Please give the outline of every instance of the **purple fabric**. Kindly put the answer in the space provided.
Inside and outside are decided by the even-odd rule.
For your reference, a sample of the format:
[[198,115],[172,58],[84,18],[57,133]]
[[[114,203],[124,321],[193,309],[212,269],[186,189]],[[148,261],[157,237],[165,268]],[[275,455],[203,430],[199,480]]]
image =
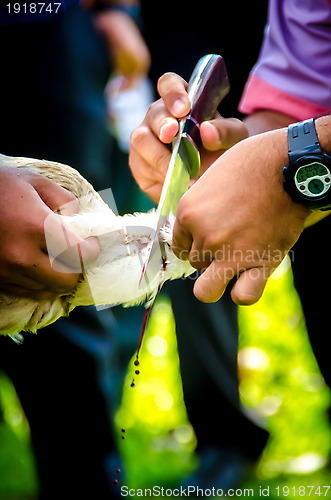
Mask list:
[[[250,87],[254,86],[254,76],[285,93],[320,105],[326,108],[331,109],[331,4],[329,0],[269,0],[269,16],[263,46],[257,63],[252,72]],[[250,90],[254,95],[254,88],[248,88],[241,106],[243,111],[250,106]],[[263,103],[264,96],[260,95],[261,103],[260,108],[264,108]]]

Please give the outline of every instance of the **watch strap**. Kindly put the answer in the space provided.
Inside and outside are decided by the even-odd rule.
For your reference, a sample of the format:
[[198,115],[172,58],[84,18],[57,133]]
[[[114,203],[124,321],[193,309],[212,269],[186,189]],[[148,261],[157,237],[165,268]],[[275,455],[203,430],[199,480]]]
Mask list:
[[314,118],[313,118],[296,123],[288,125],[288,134],[289,162],[292,163],[298,158],[306,154],[317,153],[322,153],[317,136],[314,123]]

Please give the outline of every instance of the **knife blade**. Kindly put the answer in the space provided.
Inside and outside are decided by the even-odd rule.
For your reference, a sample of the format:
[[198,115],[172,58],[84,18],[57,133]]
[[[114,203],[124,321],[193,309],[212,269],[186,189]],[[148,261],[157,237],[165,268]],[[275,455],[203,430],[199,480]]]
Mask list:
[[203,121],[211,119],[216,111],[219,104],[229,91],[230,87],[225,63],[221,55],[209,54],[199,60],[188,83],[188,94],[191,105],[191,111],[187,117],[179,121],[179,132],[173,143],[172,153],[157,209],[152,232],[152,242],[147,252],[147,256],[143,266],[139,287],[144,279],[147,286],[153,287],[154,282],[162,267],[162,258],[165,258],[164,244],[159,238],[159,231],[171,215],[175,217],[180,199],[184,193],[188,190],[190,179],[197,176],[200,168],[200,156],[199,149],[201,145],[199,126]]

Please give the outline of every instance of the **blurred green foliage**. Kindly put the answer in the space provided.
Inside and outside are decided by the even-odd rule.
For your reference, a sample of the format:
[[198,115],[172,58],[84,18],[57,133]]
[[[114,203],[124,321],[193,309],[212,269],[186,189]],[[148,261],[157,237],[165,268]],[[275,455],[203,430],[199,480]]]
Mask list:
[[[184,475],[192,470],[195,464],[194,450],[196,443],[194,433],[188,422],[183,398],[174,321],[169,300],[161,296],[155,305],[147,327],[140,354],[139,375],[134,374],[137,368],[134,364],[136,356],[132,358],[125,382],[121,407],[117,413],[115,420],[119,436],[121,428],[125,429],[125,440],[120,439],[119,444],[121,452],[127,467],[128,475],[123,482],[134,488],[149,486],[155,484],[172,485]],[[135,386],[131,387],[133,378]]]
[[300,301],[294,289],[289,261],[287,258],[269,280],[265,293],[258,303],[247,308],[242,307],[239,311],[240,333],[239,367],[241,380],[240,389],[242,401],[269,430],[271,437],[263,455],[258,471],[261,477],[270,478],[286,472],[300,473],[311,472],[318,469],[327,462],[330,453],[331,435],[326,411],[330,405],[330,392],[321,375],[310,346],[301,307]]
[[[270,438],[255,472],[241,487],[270,488],[269,498],[277,498],[275,487],[285,488],[281,497],[297,498],[299,485],[331,485],[331,475],[325,466],[330,453],[331,433],[326,411],[330,404],[330,393],[324,382],[310,348],[299,299],[294,289],[289,260],[285,261],[269,281],[262,299],[256,305],[239,308],[240,336],[239,362],[240,392],[244,409],[254,419],[269,430]],[[196,438],[188,420],[183,400],[174,320],[169,299],[161,295],[155,304],[142,347],[139,367],[134,365],[135,355],[131,360],[125,382],[121,406],[114,419],[119,445],[127,470],[126,477],[121,477],[121,482],[133,488],[151,487],[156,484],[171,487],[180,479],[194,470],[199,461],[195,453]],[[2,374],[0,380],[0,500],[29,500],[37,497],[38,483],[27,423],[10,381]]]
[[0,500],[28,500],[36,498],[38,487],[38,481],[35,464],[34,456],[31,445],[29,427],[13,386],[6,376],[0,373]]

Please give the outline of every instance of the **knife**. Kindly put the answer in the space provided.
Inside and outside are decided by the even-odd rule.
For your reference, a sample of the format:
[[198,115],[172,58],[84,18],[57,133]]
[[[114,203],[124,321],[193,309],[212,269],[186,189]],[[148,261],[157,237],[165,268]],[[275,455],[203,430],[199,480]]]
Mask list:
[[216,111],[219,104],[229,91],[230,87],[226,67],[222,57],[214,54],[209,54],[199,60],[188,83],[188,94],[191,105],[190,113],[186,118],[179,121],[179,132],[173,143],[172,154],[157,209],[152,234],[152,242],[147,252],[147,256],[143,266],[142,273],[139,284],[140,287],[143,279],[148,287],[152,287],[162,267],[162,258],[165,258],[164,244],[159,238],[159,232],[171,214],[175,217],[180,198],[188,190],[190,179],[197,176],[200,168],[200,158],[199,149],[201,145],[199,126],[203,121],[211,119]]

